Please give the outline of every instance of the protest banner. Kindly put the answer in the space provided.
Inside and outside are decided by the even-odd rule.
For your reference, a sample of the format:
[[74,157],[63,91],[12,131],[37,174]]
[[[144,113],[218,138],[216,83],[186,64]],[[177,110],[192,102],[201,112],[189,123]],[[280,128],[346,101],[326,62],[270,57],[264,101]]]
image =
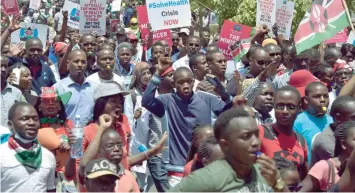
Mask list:
[[248,39],[252,30],[252,28],[248,26],[240,24],[227,20],[225,20],[223,24],[222,29],[220,35],[219,41],[217,43],[217,47],[218,45],[220,51],[223,52],[223,53],[228,60],[232,59],[232,57],[231,50],[228,48],[236,42],[244,39]]
[[1,5],[3,8],[4,12],[8,15],[18,15],[19,13],[19,9],[17,0],[3,0],[1,1]]
[[256,25],[258,26],[267,25],[269,29],[271,29],[273,24],[275,23],[275,21],[276,5],[275,7],[276,0],[257,0],[257,6]]
[[347,42],[348,36],[347,34],[348,32],[347,28],[344,28],[343,30],[337,33],[331,38],[323,42],[326,44],[337,43],[342,43]]
[[106,0],[90,0],[88,1],[80,1],[80,17],[79,30],[80,34],[91,33],[95,32],[98,35],[105,35],[106,33]]
[[151,24],[153,30],[169,29],[182,27],[191,26],[191,10],[189,0],[147,0],[146,3],[148,10],[148,17]]
[[114,0],[111,5],[111,12],[114,12],[122,10],[121,9],[121,4],[122,0]]
[[120,20],[118,19],[111,19],[110,22],[110,28],[112,32],[115,32],[116,30],[115,26],[120,23]]
[[79,29],[80,13],[80,5],[78,3],[74,3],[77,1],[70,0],[66,0],[63,7],[63,11],[68,11],[68,26],[75,29]]
[[38,10],[39,9],[41,4],[41,0],[30,0],[29,8],[31,9]]
[[42,41],[43,47],[43,51],[45,48],[47,39],[48,29],[48,25],[29,23],[25,23],[23,22],[18,25],[21,27],[21,28],[11,33],[11,44],[23,43],[27,42],[25,41],[32,38],[38,38]]
[[285,38],[283,39],[289,40],[290,38],[291,29],[293,16],[294,8],[295,3],[291,1],[281,0],[276,0],[276,21],[278,28],[278,34],[283,36]]
[[[137,13],[140,31],[141,31],[141,39],[147,41],[149,36],[149,30],[147,26],[147,25],[149,22],[147,10],[147,7],[145,6],[137,6],[136,9],[137,9]],[[164,29],[162,30],[157,30],[153,32],[153,43],[159,40],[165,39],[171,47],[172,44],[171,33],[169,29]],[[146,50],[146,47],[143,48]]]

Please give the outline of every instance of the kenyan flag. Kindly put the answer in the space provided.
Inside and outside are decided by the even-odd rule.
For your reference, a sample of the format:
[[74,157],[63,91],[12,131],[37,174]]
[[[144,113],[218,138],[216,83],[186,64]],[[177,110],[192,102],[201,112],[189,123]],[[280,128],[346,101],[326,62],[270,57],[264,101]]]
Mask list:
[[305,15],[298,28],[294,38],[297,53],[301,53],[301,52],[314,46],[334,36],[338,32],[344,29],[345,27],[351,25],[347,17],[345,9],[342,0],[314,0],[311,8]]
[[246,43],[242,43],[235,49],[231,52],[233,59],[235,63],[239,62],[243,56],[247,53],[250,47],[250,43],[248,42]]

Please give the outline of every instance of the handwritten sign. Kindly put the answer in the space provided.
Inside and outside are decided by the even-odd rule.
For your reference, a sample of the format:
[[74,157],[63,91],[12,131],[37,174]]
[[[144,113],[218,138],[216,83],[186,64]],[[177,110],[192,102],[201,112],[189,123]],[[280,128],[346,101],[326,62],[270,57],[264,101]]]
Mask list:
[[248,26],[240,24],[227,20],[225,20],[223,24],[222,29],[220,35],[219,41],[217,43],[217,47],[218,45],[220,51],[224,54],[227,59],[232,59],[232,55],[230,49],[228,48],[236,42],[244,39],[248,39],[252,30],[252,28]]
[[122,10],[121,9],[121,4],[122,0],[114,0],[112,3],[111,12],[114,12]]
[[326,44],[337,43],[342,43],[347,42],[348,36],[347,34],[348,32],[347,28],[344,28],[344,29],[337,33],[331,38],[323,42]]
[[25,23],[23,22],[19,24],[21,28],[11,33],[11,44],[16,44],[21,42],[23,43],[27,42],[25,41],[32,38],[39,38],[42,42],[43,46],[43,50],[45,49],[47,38],[48,30],[48,26],[46,25],[30,23]]
[[41,0],[30,0],[29,8],[31,9],[38,10],[40,8]]
[[147,0],[146,3],[148,9],[148,13],[149,21],[151,21],[151,25],[153,30],[169,29],[182,27],[191,26],[191,10],[189,0],[180,0],[176,1],[170,0]]
[[282,0],[276,0],[276,22],[278,26],[278,33],[283,36],[286,40],[289,40],[290,36],[292,23],[294,8],[294,2],[290,1]]
[[257,0],[257,7],[256,24],[259,25],[267,25],[271,30],[273,23],[274,25],[275,21],[276,5],[275,7],[276,0]]
[[87,1],[80,1],[80,19],[79,30],[80,34],[91,33],[96,32],[98,36],[99,35],[105,35],[106,33],[106,0],[91,0]]
[[78,3],[74,3],[77,1],[67,0],[66,0],[64,4],[63,11],[68,11],[68,26],[75,29],[79,29],[80,13],[80,5]]
[[4,12],[8,15],[18,15],[19,13],[19,9],[17,0],[2,0],[1,3],[2,8],[3,6]]
[[[147,26],[147,25],[149,22],[147,10],[147,7],[145,6],[137,6],[136,9],[137,9],[137,13],[140,31],[141,31],[141,38],[147,41],[149,36],[149,30]],[[171,33],[169,29],[165,29],[163,30],[159,30],[153,31],[153,43],[159,40],[165,39],[171,47],[172,44]],[[146,46],[144,48],[146,51]]]

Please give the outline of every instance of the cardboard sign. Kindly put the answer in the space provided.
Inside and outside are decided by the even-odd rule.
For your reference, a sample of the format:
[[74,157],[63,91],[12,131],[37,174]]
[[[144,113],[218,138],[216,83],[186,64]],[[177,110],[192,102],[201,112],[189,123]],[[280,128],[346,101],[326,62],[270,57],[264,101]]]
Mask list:
[[27,39],[35,38],[39,38],[42,42],[43,48],[43,50],[45,50],[46,42],[47,41],[48,27],[47,25],[30,23],[25,23],[23,22],[19,24],[21,28],[11,33],[11,44],[15,44],[20,43],[20,42],[25,43]]
[[278,26],[278,34],[283,36],[286,40],[289,40],[290,36],[292,23],[294,8],[294,2],[290,1],[282,0],[276,0],[276,22]]
[[80,1],[80,19],[79,30],[80,34],[91,33],[96,32],[97,35],[105,35],[106,33],[106,0],[90,0],[88,1]]
[[17,0],[2,0],[1,2],[2,8],[3,6],[4,12],[8,15],[18,15],[19,13],[19,9]]
[[80,5],[71,0],[66,0],[64,4],[63,11],[68,11],[68,26],[75,29],[79,29],[80,13]]
[[122,0],[114,0],[111,5],[112,7],[111,8],[111,12],[114,12],[122,10],[121,9],[121,4]]
[[150,22],[151,20],[151,25],[153,30],[167,29],[184,27],[191,26],[191,10],[189,0],[177,0],[173,1],[171,0],[147,0],[146,3],[148,10],[148,17]]
[[38,10],[39,9],[41,4],[41,0],[30,0],[29,8],[31,9]]
[[[143,39],[147,41],[149,36],[149,30],[147,26],[147,25],[149,22],[147,10],[146,6],[137,6],[136,9],[137,9],[137,13],[140,31],[141,31],[141,39]],[[171,47],[172,44],[171,33],[169,29],[165,29],[163,30],[157,30],[153,32],[153,43],[159,40],[165,39]],[[143,48],[146,50],[146,47]]]
[[275,21],[276,5],[275,7],[276,0],[257,0],[257,11],[256,20],[256,24],[261,26],[263,25],[267,25],[269,29],[272,29],[272,25],[276,22]]
[[351,44],[355,46],[355,32],[352,31],[352,33],[351,31],[347,40],[347,43]]
[[348,38],[347,34],[348,32],[347,28],[344,28],[343,30],[337,33],[331,38],[323,42],[326,44],[337,43],[342,43],[347,42]]
[[252,30],[252,28],[248,26],[240,24],[227,20],[225,20],[223,24],[222,29],[220,35],[219,41],[217,43],[217,47],[218,45],[220,51],[224,54],[227,59],[232,59],[231,50],[228,48],[236,42],[244,39],[248,39]]

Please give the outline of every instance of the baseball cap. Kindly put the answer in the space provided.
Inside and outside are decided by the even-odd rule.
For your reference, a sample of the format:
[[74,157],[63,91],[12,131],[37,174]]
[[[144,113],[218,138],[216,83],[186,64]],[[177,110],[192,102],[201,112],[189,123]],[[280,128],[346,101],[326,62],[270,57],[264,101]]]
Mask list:
[[177,34],[186,33],[184,34],[189,35],[190,31],[188,28],[183,28],[179,30],[181,31]]
[[307,70],[299,70],[297,71],[292,73],[289,80],[288,84],[294,87],[300,92],[302,98],[303,97],[305,96],[305,89],[309,83],[319,81],[317,78],[315,78],[311,72]]
[[95,101],[100,98],[103,97],[110,96],[114,95],[121,94],[124,96],[129,94],[129,92],[123,90],[123,88],[118,83],[113,81],[109,81],[109,82],[99,84],[96,88],[94,92],[94,99]]
[[110,162],[106,159],[94,159],[96,160],[91,160],[87,165],[85,169],[85,177],[89,179],[94,179],[102,176],[109,175],[116,176],[118,179],[119,177],[117,173],[117,168],[114,164]]

